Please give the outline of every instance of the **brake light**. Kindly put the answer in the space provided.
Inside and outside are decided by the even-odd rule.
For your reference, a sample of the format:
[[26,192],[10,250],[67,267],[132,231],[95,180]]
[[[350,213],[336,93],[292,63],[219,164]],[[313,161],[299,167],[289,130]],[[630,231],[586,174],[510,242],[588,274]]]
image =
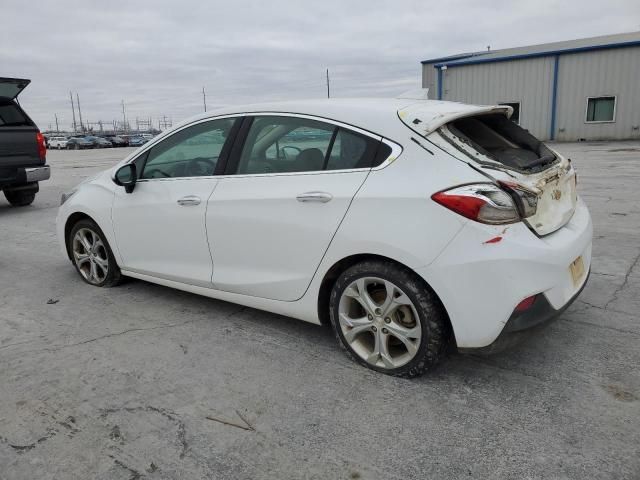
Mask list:
[[505,224],[519,222],[521,218],[517,208],[511,196],[494,184],[474,184],[467,185],[436,193],[431,198],[441,205],[465,217],[478,222],[488,224]]
[[39,132],[36,133],[36,138],[38,149],[38,153],[40,160],[46,160],[46,144],[44,136]]
[[538,197],[536,193],[514,182],[498,181],[498,184],[506,191],[511,194],[512,197],[515,201],[523,218],[527,218],[534,215],[537,210]]

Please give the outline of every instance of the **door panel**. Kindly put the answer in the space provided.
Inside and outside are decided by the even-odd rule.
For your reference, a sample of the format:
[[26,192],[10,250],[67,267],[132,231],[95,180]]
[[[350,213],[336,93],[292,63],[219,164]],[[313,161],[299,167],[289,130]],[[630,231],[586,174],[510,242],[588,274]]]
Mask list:
[[139,181],[131,194],[125,193],[124,189],[117,189],[114,200],[113,211],[113,223],[119,250],[122,256],[122,268],[177,281],[203,286],[211,286],[212,263],[204,222],[207,201],[219,181],[211,177],[199,178]]
[[209,202],[206,214],[206,228],[212,251],[214,266],[213,281],[216,289],[259,297],[293,302],[303,296],[353,197],[368,175],[369,170],[346,172],[324,172],[275,175],[231,176],[221,178]]

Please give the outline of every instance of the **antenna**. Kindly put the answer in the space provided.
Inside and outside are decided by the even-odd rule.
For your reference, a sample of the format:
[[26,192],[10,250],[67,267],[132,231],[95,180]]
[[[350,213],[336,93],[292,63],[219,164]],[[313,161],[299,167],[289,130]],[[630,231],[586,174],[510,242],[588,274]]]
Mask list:
[[329,70],[327,67],[326,72],[326,78],[327,94],[327,98],[330,98],[330,81],[329,74]]
[[70,90],[70,96],[72,109],[73,121],[73,128],[74,134],[77,130],[77,127],[75,115],[75,111],[72,93]]
[[204,112],[207,112],[206,95],[205,91],[205,87],[203,86],[202,90],[203,98]]

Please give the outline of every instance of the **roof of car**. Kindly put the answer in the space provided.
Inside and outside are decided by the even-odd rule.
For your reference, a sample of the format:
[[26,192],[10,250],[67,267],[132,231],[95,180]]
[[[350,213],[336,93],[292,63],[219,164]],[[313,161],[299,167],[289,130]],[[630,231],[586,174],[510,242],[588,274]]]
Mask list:
[[233,106],[218,108],[188,119],[175,126],[171,131],[184,125],[202,119],[211,118],[224,115],[258,113],[286,113],[303,114],[335,120],[385,136],[404,128],[401,123],[397,121],[399,112],[410,106],[419,107],[421,121],[430,122],[449,115],[467,112],[471,113],[477,110],[476,106],[455,102],[391,98],[342,98],[338,99],[319,99],[261,103]]

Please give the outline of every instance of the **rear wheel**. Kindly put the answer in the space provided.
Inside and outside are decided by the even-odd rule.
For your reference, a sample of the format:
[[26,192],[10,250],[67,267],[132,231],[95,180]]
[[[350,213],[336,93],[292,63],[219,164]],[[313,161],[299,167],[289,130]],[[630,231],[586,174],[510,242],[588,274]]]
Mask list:
[[112,287],[120,283],[122,276],[111,249],[103,233],[96,223],[91,220],[86,219],[78,221],[73,227],[67,240],[73,263],[83,280],[92,285],[102,287]]
[[435,296],[415,273],[394,263],[386,261],[366,261],[350,268],[340,275],[333,288],[330,299],[330,317],[336,335],[341,345],[353,360],[373,370],[400,377],[414,377],[420,375],[433,366],[443,357],[450,337],[446,314]]
[[5,190],[4,194],[8,202],[13,206],[19,207],[23,206],[27,206],[33,203],[36,193],[35,191],[23,191],[25,190],[9,191]]

